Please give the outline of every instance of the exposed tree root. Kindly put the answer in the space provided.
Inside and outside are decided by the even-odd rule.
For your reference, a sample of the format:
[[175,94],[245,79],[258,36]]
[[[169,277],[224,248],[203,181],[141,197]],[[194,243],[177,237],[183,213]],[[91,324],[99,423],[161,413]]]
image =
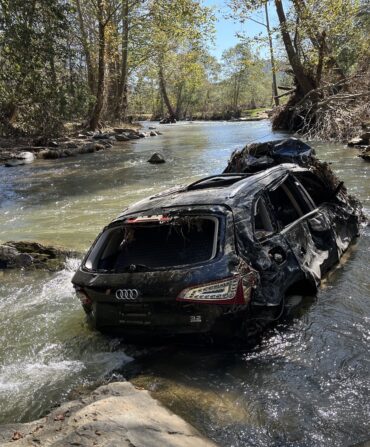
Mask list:
[[368,67],[357,74],[334,83],[327,82],[321,87],[311,91],[306,95],[300,98],[296,92],[289,100],[287,104],[276,109],[272,118],[273,128],[294,131],[309,139],[346,141],[360,132],[362,124],[370,122],[370,71]]

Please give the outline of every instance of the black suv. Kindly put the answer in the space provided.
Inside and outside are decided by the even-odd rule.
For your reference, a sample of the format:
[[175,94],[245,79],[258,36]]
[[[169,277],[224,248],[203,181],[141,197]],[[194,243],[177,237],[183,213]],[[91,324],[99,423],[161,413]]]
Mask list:
[[284,303],[284,296],[298,290],[304,294],[316,289],[323,274],[337,262],[359,231],[359,212],[351,203],[341,183],[336,188],[311,169],[289,163],[282,163],[259,172],[247,173],[226,173],[201,179],[185,187],[170,190],[141,201],[129,207],[102,231],[87,254],[73,279],[73,284],[91,323],[98,330],[136,336],[143,335],[149,336],[200,333],[220,334],[233,333],[246,338],[256,319],[249,317],[269,310],[278,314]]

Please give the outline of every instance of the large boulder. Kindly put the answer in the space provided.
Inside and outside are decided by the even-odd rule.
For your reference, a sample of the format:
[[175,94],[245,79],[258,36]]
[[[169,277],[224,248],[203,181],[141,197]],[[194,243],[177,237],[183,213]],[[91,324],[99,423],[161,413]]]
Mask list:
[[28,254],[24,253],[20,253],[18,250],[8,243],[0,245],[0,269],[22,267],[28,267],[32,264],[33,258]]
[[128,141],[130,140],[129,136],[124,133],[120,134],[118,134],[115,136],[116,140],[121,142],[124,141]]
[[166,162],[163,155],[159,153],[154,153],[147,161],[152,164],[161,164]]
[[6,161],[5,166],[11,167],[21,165],[29,164],[33,162],[35,158],[34,154],[28,151],[24,151],[17,154],[8,160]]
[[138,132],[134,129],[130,128],[114,128],[114,132],[119,133],[117,134],[126,133],[130,133],[134,132],[132,133]]
[[100,143],[91,142],[84,145],[80,148],[78,152],[82,154],[85,153],[91,153],[105,149],[105,145],[102,142]]
[[73,149],[63,148],[59,149],[45,149],[41,151],[37,154],[37,157],[43,159],[53,159],[64,158],[69,157],[74,155]]
[[67,142],[65,145],[66,148],[71,149],[76,149],[78,148],[78,144],[75,142]]
[[66,250],[50,246],[46,246],[36,242],[20,241],[18,242],[10,241],[0,245],[0,269],[22,268],[35,269],[43,269],[51,271],[56,271],[62,269],[67,258],[73,256],[79,256],[76,252]]
[[140,136],[135,133],[129,133],[128,136],[130,140],[138,139],[142,138]]
[[45,159],[54,159],[61,158],[61,152],[60,150],[52,149],[44,149],[38,153],[38,158]]
[[98,133],[93,135],[93,139],[99,140],[108,139],[109,139],[110,135],[111,134],[105,133]]
[[0,426],[0,442],[2,447],[56,446],[106,447],[110,446],[131,447],[216,447],[215,443],[206,439],[193,427],[181,418],[165,408],[146,391],[136,389],[130,382],[115,382],[101,387],[96,390],[88,397],[66,403],[54,410],[47,416],[37,421],[23,424],[11,424]]

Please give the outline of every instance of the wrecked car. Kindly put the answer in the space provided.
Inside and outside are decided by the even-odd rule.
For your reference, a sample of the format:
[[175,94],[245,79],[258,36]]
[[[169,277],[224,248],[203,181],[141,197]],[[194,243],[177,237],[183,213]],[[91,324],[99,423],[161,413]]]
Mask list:
[[349,195],[327,165],[315,159],[309,147],[304,143],[290,139],[250,146],[233,154],[224,173],[204,178],[186,186],[172,189],[145,199],[129,207],[102,231],[83,260],[72,281],[90,322],[97,330],[131,336],[148,336],[204,333],[219,336],[232,335],[246,340],[281,314],[286,297],[293,293],[310,294],[316,290],[322,277],[339,259],[358,234],[362,214],[360,204]]

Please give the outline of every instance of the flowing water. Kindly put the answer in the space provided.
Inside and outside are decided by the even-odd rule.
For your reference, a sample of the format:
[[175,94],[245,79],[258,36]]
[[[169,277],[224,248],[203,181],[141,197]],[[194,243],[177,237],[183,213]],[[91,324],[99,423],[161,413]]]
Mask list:
[[[88,330],[80,306],[73,294],[70,280],[79,260],[70,259],[64,270],[57,273],[16,271],[0,273],[0,423],[35,419],[68,397],[73,390],[109,379],[124,376],[151,390],[154,396],[224,446],[347,446],[370,438],[370,287],[368,269],[370,254],[370,231],[366,228],[365,233],[343,262],[326,279],[316,297],[305,297],[291,320],[276,327],[255,350],[247,352],[229,348],[205,349],[181,346],[167,346],[162,349],[136,350],[119,340],[106,337]],[[0,167],[0,241],[25,239],[60,245],[80,251],[86,250],[100,229],[130,203],[160,190],[221,171],[232,151],[253,140],[266,140],[282,136],[272,132],[266,122],[249,123],[201,123],[161,126],[163,136],[117,145],[108,151],[53,161],[38,161],[34,164],[16,168]],[[370,209],[370,165],[356,157],[357,151],[341,145],[315,145],[320,158],[333,162],[333,167],[351,191],[361,199],[368,213]],[[151,165],[145,162],[158,149],[164,153],[168,163],[162,165]]]

